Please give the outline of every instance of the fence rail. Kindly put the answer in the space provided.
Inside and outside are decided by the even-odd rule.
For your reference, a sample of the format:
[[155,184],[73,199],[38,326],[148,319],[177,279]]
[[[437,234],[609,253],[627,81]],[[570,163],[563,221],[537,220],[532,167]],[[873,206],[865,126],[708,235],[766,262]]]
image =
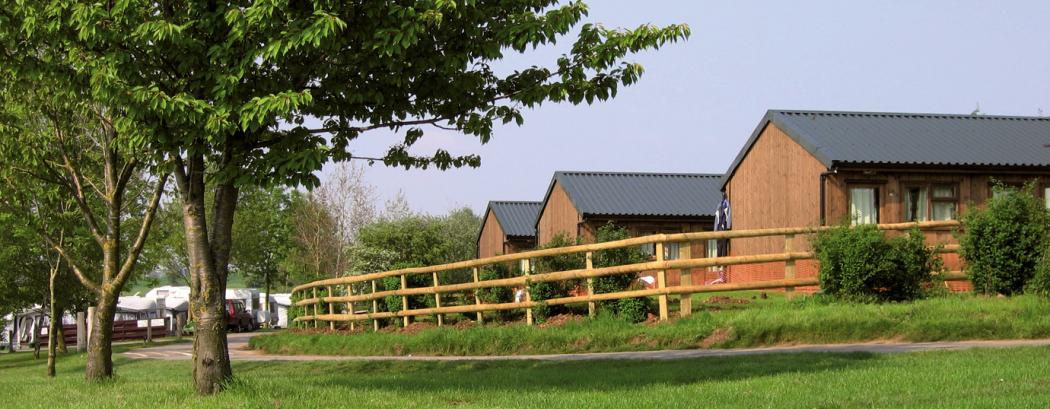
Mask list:
[[[668,234],[660,234],[607,242],[537,250],[439,265],[320,280],[295,287],[293,291],[294,306],[301,309],[294,321],[300,324],[310,322],[316,327],[326,321],[333,330],[336,322],[350,322],[351,329],[356,322],[372,320],[374,330],[379,330],[379,319],[402,318],[407,326],[410,316],[436,315],[438,325],[444,324],[443,314],[458,313],[476,313],[479,321],[483,319],[482,312],[525,309],[527,323],[533,324],[532,309],[542,304],[553,305],[588,303],[588,311],[593,315],[596,301],[657,296],[660,319],[667,320],[669,313],[669,295],[681,295],[681,315],[690,313],[689,294],[766,289],[784,289],[792,292],[795,287],[820,285],[816,278],[795,278],[795,261],[815,259],[812,251],[796,251],[793,246],[796,235],[812,234],[831,229],[827,226]],[[664,260],[663,246],[668,243],[689,243],[717,239],[733,239],[766,237],[784,236],[784,252],[754,255]],[[692,285],[688,279],[691,268],[784,262],[784,279],[766,281],[709,285]],[[593,278],[649,271],[655,272],[657,288],[594,294],[592,284]],[[656,244],[655,260],[640,263],[594,268],[591,262],[595,251],[634,247],[648,244]],[[529,288],[532,283],[577,280],[587,280],[587,294],[534,301],[530,299]],[[534,274],[530,265],[535,258],[581,253],[586,261],[586,268]],[[507,303],[483,303],[477,290],[499,287],[524,288],[524,300]],[[523,275],[515,277],[480,281],[479,269],[486,266],[520,261]],[[918,228],[924,231],[954,229],[961,225],[956,221],[880,224],[879,230],[896,231]],[[473,280],[465,283],[441,284],[441,274],[471,269]],[[442,294],[473,291],[473,303],[450,306]],[[430,295],[434,297],[434,307],[411,309],[408,296]],[[401,296],[401,309],[397,311],[379,311],[379,300]],[[407,276],[429,274],[433,285],[409,288]],[[400,288],[380,291],[375,281],[390,277],[400,277]],[[682,279],[678,286],[666,286],[667,270],[678,270]],[[946,281],[967,279],[960,272],[949,272],[939,277]],[[959,245],[945,245],[938,250],[942,253],[956,253]],[[371,302],[365,310],[355,310],[355,303]],[[318,289],[326,294],[319,297]]]

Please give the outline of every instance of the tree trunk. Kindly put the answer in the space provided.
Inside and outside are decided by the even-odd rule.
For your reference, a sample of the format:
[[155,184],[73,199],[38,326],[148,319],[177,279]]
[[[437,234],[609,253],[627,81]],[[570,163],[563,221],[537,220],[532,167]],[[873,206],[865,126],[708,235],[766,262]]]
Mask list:
[[48,335],[48,349],[47,372],[47,377],[55,377],[55,364],[59,331],[61,324],[61,317],[59,314],[55,297],[55,281],[57,271],[52,271],[49,277],[50,311],[50,321]]
[[[56,344],[56,352],[66,354],[68,351],[67,345],[65,341],[64,327],[60,320],[56,330],[57,337]],[[64,312],[59,311],[60,316]]]
[[204,158],[198,155],[191,155],[185,167],[176,167],[176,179],[180,192],[191,280],[190,308],[196,321],[196,329],[194,335],[193,376],[197,394],[208,395],[220,392],[232,377],[226,334],[227,320],[225,295],[234,208],[236,204],[236,188],[228,184],[220,184],[215,191],[215,207],[212,213],[212,228],[209,232],[205,209]]
[[93,319],[92,328],[89,335],[86,371],[86,379],[90,381],[101,380],[111,377],[113,372],[112,355],[112,337],[117,298],[116,294],[104,290],[99,295],[99,299]]
[[40,359],[41,343],[41,330],[43,322],[43,318],[41,314],[41,316],[34,319],[35,321],[33,336],[32,338],[34,342],[34,359]]

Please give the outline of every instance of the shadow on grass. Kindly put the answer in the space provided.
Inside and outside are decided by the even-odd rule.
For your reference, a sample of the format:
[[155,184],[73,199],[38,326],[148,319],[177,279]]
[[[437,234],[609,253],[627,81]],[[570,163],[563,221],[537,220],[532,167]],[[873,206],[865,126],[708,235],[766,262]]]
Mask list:
[[627,391],[652,385],[680,385],[727,381],[773,376],[783,373],[805,373],[834,371],[868,365],[877,355],[868,353],[835,354],[825,353],[800,353],[734,357],[715,357],[667,361],[602,361],[568,362],[517,361],[511,362],[355,362],[291,363],[237,362],[233,371],[242,376],[264,376],[275,373],[298,374],[298,385],[305,388],[327,388],[405,390],[416,392],[433,392],[453,390],[524,391],[555,391],[572,392],[595,391]]

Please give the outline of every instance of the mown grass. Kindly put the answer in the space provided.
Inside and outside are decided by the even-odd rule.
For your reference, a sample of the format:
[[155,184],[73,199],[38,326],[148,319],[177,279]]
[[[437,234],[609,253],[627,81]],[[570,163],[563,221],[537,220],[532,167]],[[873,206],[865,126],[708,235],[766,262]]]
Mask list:
[[353,334],[285,332],[252,338],[252,348],[283,354],[370,355],[485,355],[597,352],[756,346],[858,342],[879,340],[924,341],[992,339],[1029,339],[1050,337],[1050,301],[1032,296],[995,298],[966,295],[948,295],[907,303],[879,304],[845,304],[829,302],[824,298],[802,297],[791,300],[772,298],[745,305],[705,305],[691,316],[658,324],[629,324],[610,317],[582,320],[555,328],[539,328],[522,325],[488,325],[463,329],[433,328],[410,334],[386,332]]
[[62,356],[58,364],[58,379],[46,379],[42,360],[34,361],[29,353],[0,354],[0,406],[15,408],[376,408],[609,408],[692,407],[717,408],[1041,408],[1050,406],[1050,365],[1045,365],[1050,347],[995,350],[945,351],[887,355],[863,354],[777,354],[758,356],[707,358],[675,361],[493,362],[234,362],[235,379],[226,393],[210,397],[195,397],[190,381],[190,364],[186,361],[131,361],[117,356],[115,379],[101,384],[87,384],[83,379],[83,355]]

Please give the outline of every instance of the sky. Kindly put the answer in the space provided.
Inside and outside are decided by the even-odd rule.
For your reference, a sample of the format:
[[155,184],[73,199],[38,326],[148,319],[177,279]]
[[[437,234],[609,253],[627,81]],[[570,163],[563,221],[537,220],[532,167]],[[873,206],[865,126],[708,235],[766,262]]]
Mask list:
[[[451,170],[407,170],[377,165],[367,168],[366,179],[377,188],[380,204],[402,191],[414,210],[438,215],[465,205],[481,214],[490,200],[542,200],[555,170],[724,173],[767,109],[797,109],[970,114],[978,107],[986,115],[1050,115],[1050,25],[1046,24],[1050,1],[662,1],[590,0],[587,22],[629,28],[644,24],[688,23],[693,33],[689,40],[628,57],[646,68],[640,82],[621,90],[615,99],[591,105],[548,104],[525,113],[524,126],[498,126],[491,141],[483,146],[475,138],[432,128],[412,151],[428,154],[441,147],[455,154],[480,154],[482,167]],[[574,33],[555,47],[509,58],[497,67],[504,70],[552,63],[572,42]],[[355,155],[380,157],[399,136],[381,132],[366,134],[351,147]]]

